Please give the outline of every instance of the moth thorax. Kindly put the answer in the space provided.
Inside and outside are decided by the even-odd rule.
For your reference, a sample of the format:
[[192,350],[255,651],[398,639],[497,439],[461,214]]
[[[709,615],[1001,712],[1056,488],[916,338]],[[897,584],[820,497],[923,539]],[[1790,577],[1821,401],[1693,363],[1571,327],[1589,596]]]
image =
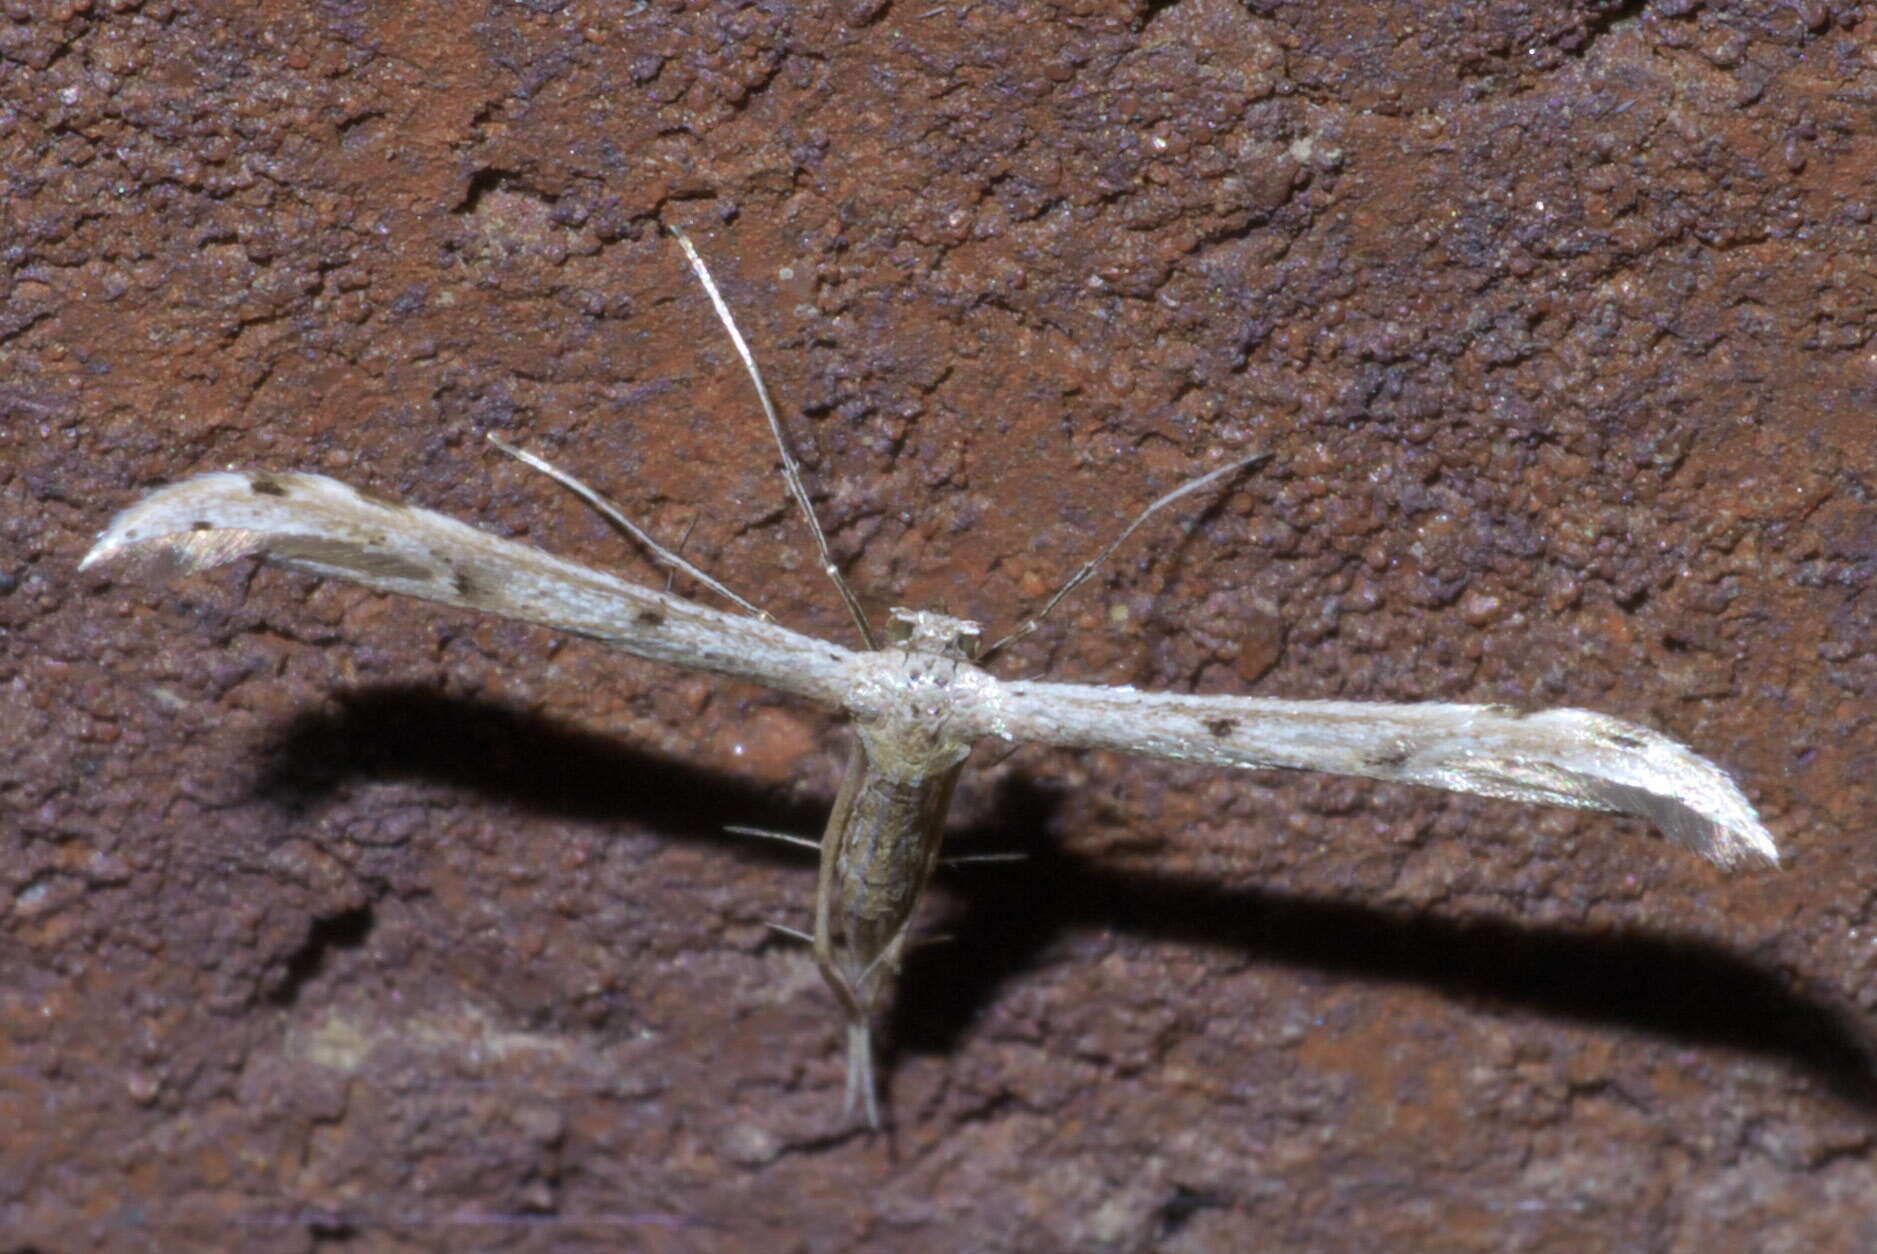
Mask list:
[[981,645],[982,627],[977,623],[932,612],[895,608],[890,611],[887,631],[888,643],[914,653],[942,656],[968,662],[975,661]]

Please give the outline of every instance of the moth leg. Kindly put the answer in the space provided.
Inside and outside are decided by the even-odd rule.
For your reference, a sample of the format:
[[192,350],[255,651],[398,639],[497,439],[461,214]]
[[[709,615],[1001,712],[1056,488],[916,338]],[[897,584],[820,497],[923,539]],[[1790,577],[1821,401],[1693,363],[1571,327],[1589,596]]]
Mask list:
[[876,1131],[882,1127],[874,1069],[874,1055],[869,1024],[865,1019],[850,1020],[847,1026],[847,1081],[843,1117],[851,1120],[857,1105],[861,1108],[868,1126]]
[[773,621],[771,616],[672,550],[665,548],[640,527],[631,521],[613,501],[571,474],[534,454],[508,443],[490,432],[486,438],[500,450],[545,475],[576,495],[645,549],[654,560],[672,570],[680,571],[763,621]]
[[939,865],[948,868],[964,865],[994,863],[1011,863],[1027,861],[1030,855],[1020,851],[960,855],[940,859]]
[[863,1110],[868,1126],[877,1130],[882,1126],[874,1074],[870,1016],[860,999],[860,991],[851,983],[839,964],[825,918],[818,909],[816,933],[812,939],[814,956],[822,976],[841,1004],[846,1024],[847,1067],[843,1119],[853,1119],[857,1107]]
[[818,851],[821,842],[793,834],[767,829],[741,825],[727,825],[723,830],[727,833],[766,839]]

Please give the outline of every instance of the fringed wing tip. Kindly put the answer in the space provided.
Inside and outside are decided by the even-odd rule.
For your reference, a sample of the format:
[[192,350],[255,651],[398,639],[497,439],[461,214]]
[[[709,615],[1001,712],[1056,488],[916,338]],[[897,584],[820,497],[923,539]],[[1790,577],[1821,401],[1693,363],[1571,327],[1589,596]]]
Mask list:
[[431,581],[438,573],[435,556],[400,532],[421,524],[471,532],[465,525],[373,497],[336,480],[306,473],[220,472],[197,476],[156,490],[117,515],[78,565],[81,571],[118,558],[132,560],[141,573],[167,577],[203,571],[248,555],[259,555],[289,568],[422,596],[424,588],[387,585],[386,580]]
[[117,515],[106,530],[100,533],[93,545],[78,564],[77,570],[84,571],[116,558],[125,546],[124,527],[126,516],[134,512],[136,506]]
[[1779,850],[1771,835],[1730,781],[1723,781],[1733,795],[1724,815],[1692,808],[1680,801],[1656,798],[1656,806],[1645,812],[1677,843],[1707,858],[1722,868],[1733,869],[1756,862],[1776,867],[1780,864]]
[[1673,841],[1730,870],[1756,861],[1777,867],[1780,854],[1773,838],[1742,791],[1721,768],[1664,736],[1658,748],[1662,756],[1672,759],[1663,775],[1674,786],[1664,789],[1659,781],[1650,780],[1647,789],[1615,787],[1620,792],[1631,792],[1632,804],[1624,807],[1655,822]]
[[1557,710],[1531,716],[1532,720],[1572,725],[1590,752],[1578,763],[1587,796],[1616,810],[1649,820],[1676,843],[1729,870],[1756,861],[1778,866],[1779,849],[1749,800],[1725,771],[1672,738],[1632,723],[1585,711]]
[[157,560],[171,564],[178,573],[205,569],[238,556],[252,548],[253,536],[185,517],[189,503],[223,495],[239,488],[252,491],[253,478],[225,472],[203,475],[161,488],[118,513],[78,564],[80,572],[126,556]]

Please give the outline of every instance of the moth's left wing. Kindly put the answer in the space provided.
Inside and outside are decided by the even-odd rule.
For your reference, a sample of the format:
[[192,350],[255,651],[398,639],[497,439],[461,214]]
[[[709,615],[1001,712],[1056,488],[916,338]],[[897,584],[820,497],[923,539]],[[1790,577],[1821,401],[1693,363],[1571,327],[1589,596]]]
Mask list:
[[976,692],[961,718],[978,732],[1007,739],[1111,750],[1241,768],[1292,768],[1399,781],[1529,803],[1618,812],[1645,818],[1678,843],[1726,867],[1751,859],[1777,862],[1777,848],[1747,798],[1721,769],[1670,738],[1635,724],[1597,713],[1563,708],[1521,713],[1502,706],[1447,704],[1392,704],[1145,693],[1126,688],[995,680]]
[[249,554],[290,569],[560,629],[647,659],[728,675],[838,706],[846,693],[849,650],[763,621],[702,606],[488,533],[434,512],[390,502],[321,475],[232,473],[206,474],[159,490],[118,515],[80,565],[82,569],[123,555],[155,560],[177,573],[196,572]]

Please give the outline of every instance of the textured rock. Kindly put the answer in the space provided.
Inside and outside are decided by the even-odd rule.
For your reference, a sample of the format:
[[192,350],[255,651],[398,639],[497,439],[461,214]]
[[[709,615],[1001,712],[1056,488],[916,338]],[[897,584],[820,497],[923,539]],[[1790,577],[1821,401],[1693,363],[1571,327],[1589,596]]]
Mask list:
[[[1873,1002],[1877,508],[1870,31],[1849,4],[900,5],[66,3],[13,6],[0,36],[0,1020],[0,1235],[27,1248],[845,1250],[1814,1250],[1870,1247],[1875,1087],[1863,1043]],[[1012,624],[1128,513],[1224,449],[1275,455],[1214,508],[1141,537],[1007,671],[1218,692],[1583,705],[1661,725],[1736,771],[1788,852],[1788,870],[1726,878],[1625,823],[1314,777],[1225,775],[1030,749],[966,778],[958,845],[1031,853],[949,876],[889,1026],[893,1139],[833,1136],[843,1071],[834,1011],[803,953],[764,924],[805,922],[813,872],[793,851],[721,834],[726,823],[815,831],[839,775],[844,733],[820,713],[518,628],[241,567],[169,587],[73,569],[108,515],[154,484],[227,465],[316,470],[658,580],[582,506],[484,444],[494,431],[581,473],[792,626],[843,637],[738,367],[659,222],[693,231],[785,403],[837,546],[864,596]]]

